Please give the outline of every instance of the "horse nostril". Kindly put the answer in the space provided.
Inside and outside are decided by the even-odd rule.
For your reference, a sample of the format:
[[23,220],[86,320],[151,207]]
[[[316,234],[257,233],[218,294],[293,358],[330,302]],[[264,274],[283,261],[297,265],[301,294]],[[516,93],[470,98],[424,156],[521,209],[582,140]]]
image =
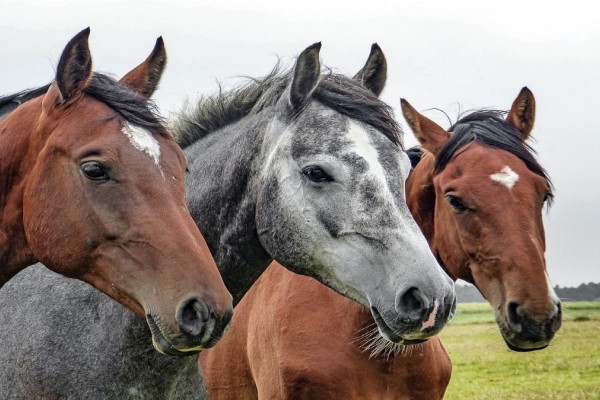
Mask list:
[[512,301],[507,304],[507,319],[509,324],[513,331],[518,332],[522,331],[522,316],[520,315],[519,308],[520,307],[518,303]]
[[555,311],[553,315],[554,317],[559,316],[561,316],[562,312],[562,305],[560,301],[559,301],[555,303],[555,307],[556,307]]
[[550,328],[552,334],[556,332],[560,327],[562,323],[562,307],[560,302],[557,303],[557,304],[555,313],[553,315],[550,320],[551,321]]
[[420,290],[418,287],[411,287],[402,293],[399,293],[396,300],[396,309],[403,317],[415,322],[420,320],[425,317],[430,305],[427,299]]
[[210,312],[205,303],[196,298],[190,298],[181,305],[177,314],[177,321],[181,330],[188,335],[195,336],[199,335],[204,325],[206,324],[210,317]]
[[221,324],[226,328],[229,324],[233,316],[233,312],[231,311],[226,311],[220,321]]

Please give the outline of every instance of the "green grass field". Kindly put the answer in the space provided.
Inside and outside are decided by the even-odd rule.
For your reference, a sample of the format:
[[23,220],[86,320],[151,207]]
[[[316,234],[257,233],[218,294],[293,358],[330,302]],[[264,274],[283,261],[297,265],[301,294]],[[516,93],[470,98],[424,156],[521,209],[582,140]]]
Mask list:
[[457,315],[440,335],[453,363],[452,379],[446,393],[446,400],[481,399],[589,399],[600,400],[600,302],[579,302],[575,303],[563,303],[563,324],[549,348],[540,351],[521,353],[510,351],[506,346],[496,326],[490,306],[486,303],[475,303],[459,304]]

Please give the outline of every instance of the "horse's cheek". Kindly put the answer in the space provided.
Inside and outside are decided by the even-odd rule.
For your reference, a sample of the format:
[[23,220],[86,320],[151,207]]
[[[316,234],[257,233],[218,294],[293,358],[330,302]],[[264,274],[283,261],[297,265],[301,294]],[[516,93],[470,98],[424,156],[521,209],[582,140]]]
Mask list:
[[[52,178],[52,172],[36,174],[37,178],[29,182],[25,189],[23,204],[23,222],[29,246],[37,259],[51,269],[66,274],[79,255],[81,246],[71,240],[66,244],[67,238],[71,237],[73,229],[76,229],[76,221],[73,217],[73,210],[81,209],[74,197],[68,196],[58,199],[54,198],[64,191],[72,192],[74,188],[66,187],[56,175]],[[85,245],[85,238],[81,242]],[[59,252],[59,248],[64,250]]]

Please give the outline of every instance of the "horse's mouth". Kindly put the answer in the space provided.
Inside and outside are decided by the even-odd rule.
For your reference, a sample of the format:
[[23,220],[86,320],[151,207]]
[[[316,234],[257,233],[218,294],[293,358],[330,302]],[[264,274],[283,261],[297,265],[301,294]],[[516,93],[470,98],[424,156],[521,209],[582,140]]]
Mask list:
[[503,339],[510,350],[518,352],[529,352],[543,349],[549,346],[550,343],[550,339],[540,338],[536,340],[530,337],[528,338],[519,338],[520,333],[514,332],[508,327],[508,323],[497,317],[497,324]]
[[382,337],[391,342],[400,345],[410,345],[422,343],[428,340],[428,338],[418,339],[410,339],[404,338],[394,331],[387,323],[376,307],[371,307],[372,315],[377,325],[379,331]]
[[549,345],[549,341],[537,342],[533,343],[529,342],[522,342],[518,344],[513,344],[503,333],[503,338],[507,346],[511,350],[518,352],[528,352],[545,349]]
[[532,351],[541,350],[549,346],[550,340],[539,340],[535,341],[531,340],[519,340],[516,334],[510,331],[505,327],[499,325],[502,336],[507,346],[511,350],[518,352],[528,352]]
[[146,319],[151,331],[153,347],[159,352],[166,355],[179,357],[192,355],[198,353],[204,349],[203,346],[181,349],[176,348],[164,335],[152,315],[146,314]]

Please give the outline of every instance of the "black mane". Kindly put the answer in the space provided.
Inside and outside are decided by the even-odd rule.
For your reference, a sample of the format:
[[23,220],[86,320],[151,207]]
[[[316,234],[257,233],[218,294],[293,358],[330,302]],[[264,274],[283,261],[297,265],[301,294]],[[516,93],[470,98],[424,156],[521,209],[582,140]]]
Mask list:
[[[172,124],[175,137],[179,144],[184,148],[213,132],[245,117],[256,114],[269,107],[274,106],[285,91],[291,81],[293,74],[292,70],[281,72],[278,64],[268,75],[262,78],[249,78],[248,82],[227,92],[220,91],[215,95],[201,98],[195,107],[183,111]],[[394,118],[393,110],[357,81],[331,71],[323,73],[320,81],[311,98],[346,116],[374,127],[394,143],[402,147],[402,130]]]
[[37,97],[45,93],[49,89],[50,83],[41,87],[34,89],[27,89],[14,94],[4,96],[0,97],[0,118],[10,113],[20,105],[27,101]]
[[422,147],[418,146],[414,146],[406,150],[406,155],[407,154],[411,163],[411,167],[414,169],[421,159],[425,153],[424,149]]
[[[447,130],[453,134],[437,155],[435,162],[434,172],[439,172],[445,167],[459,149],[469,143],[474,141],[489,147],[501,149],[509,152],[522,160],[531,171],[545,178],[548,182],[550,191],[552,187],[552,183],[547,173],[535,158],[535,152],[528,144],[521,140],[517,128],[503,118],[506,112],[493,110],[481,110],[470,113],[460,119]],[[551,200],[551,192],[548,196]]]
[[128,86],[106,75],[99,73],[94,73],[88,83],[84,90],[85,93],[104,103],[113,109],[127,122],[135,126],[154,132],[158,133],[166,137],[170,136],[169,132],[167,131],[153,101],[147,99]]
[[[154,102],[148,100],[126,85],[104,74],[98,73],[94,73],[85,88],[84,92],[109,106],[127,122],[133,125],[162,135],[166,137],[170,136],[163,123],[162,119],[158,113]],[[51,83],[38,88],[25,90],[11,95],[0,97],[0,117],[10,113],[21,104],[36,97],[43,95],[48,89]]]

